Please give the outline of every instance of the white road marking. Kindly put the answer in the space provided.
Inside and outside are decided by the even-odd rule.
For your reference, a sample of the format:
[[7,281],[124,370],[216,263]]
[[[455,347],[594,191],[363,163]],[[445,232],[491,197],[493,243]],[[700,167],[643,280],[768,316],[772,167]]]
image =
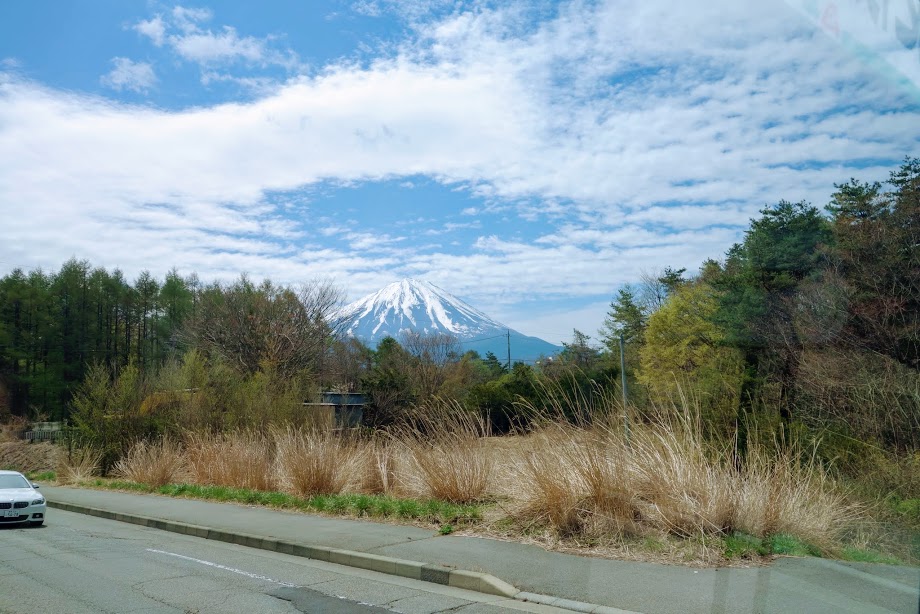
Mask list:
[[266,581],[282,586],[290,588],[299,588],[297,585],[273,579],[268,577],[212,562],[199,559],[175,553],[154,549],[147,548],[146,551],[166,555],[201,564],[207,566],[239,574],[254,579]]

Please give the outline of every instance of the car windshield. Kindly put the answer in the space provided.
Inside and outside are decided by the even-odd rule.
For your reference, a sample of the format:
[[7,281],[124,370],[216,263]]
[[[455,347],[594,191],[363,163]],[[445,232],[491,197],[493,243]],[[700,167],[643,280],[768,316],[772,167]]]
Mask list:
[[27,480],[23,476],[7,474],[8,475],[0,475],[0,489],[7,489],[30,488],[31,486]]

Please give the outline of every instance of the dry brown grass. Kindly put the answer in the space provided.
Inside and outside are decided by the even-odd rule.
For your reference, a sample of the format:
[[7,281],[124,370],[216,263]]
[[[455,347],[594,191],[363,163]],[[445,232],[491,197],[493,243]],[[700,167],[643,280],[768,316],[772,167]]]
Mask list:
[[638,535],[645,531],[639,523],[642,517],[637,495],[630,487],[635,478],[625,473],[632,470],[623,456],[623,449],[600,431],[591,431],[562,424],[553,424],[520,439],[525,440],[518,448],[519,454],[512,456],[512,482],[516,488],[510,492],[513,514],[530,524],[548,525],[561,537],[594,537],[604,535]]
[[33,472],[37,473],[51,471],[55,471],[61,461],[61,456],[66,452],[62,447],[49,442],[31,443],[25,441],[18,440],[6,442],[0,442],[0,467],[13,469],[22,472]]
[[180,443],[168,436],[155,443],[141,441],[131,447],[127,455],[115,463],[114,475],[133,481],[146,484],[155,487],[159,487],[172,483],[184,481],[188,476],[186,456]]
[[274,439],[251,431],[236,431],[227,434],[217,435],[189,434],[185,439],[185,447],[190,475],[193,482],[201,485],[216,485],[270,491],[278,488],[278,481],[274,465],[275,461],[275,448]]
[[405,482],[407,490],[419,495],[456,503],[466,503],[483,500],[491,485],[495,463],[489,448],[488,438],[490,431],[489,423],[477,413],[470,412],[453,403],[434,401],[429,405],[415,409],[398,432],[398,436],[406,450],[410,463],[411,470]]
[[582,499],[580,495],[578,470],[568,463],[567,455],[576,444],[573,430],[564,428],[548,428],[528,437],[530,450],[512,458],[512,475],[507,478],[515,485],[508,494],[517,505],[517,515],[531,524],[549,525],[562,536],[569,536],[580,532],[583,526]]
[[301,496],[308,496],[320,494],[339,494],[347,489],[356,490],[360,487],[362,468],[365,464],[366,448],[350,437],[341,435],[331,430],[313,430],[301,431],[289,429],[285,431],[275,431],[272,436],[276,439],[277,451],[276,466],[283,486],[289,491]]
[[410,495],[460,503],[493,500],[521,534],[545,533],[570,544],[620,547],[631,540],[673,540],[704,544],[716,537],[739,531],[758,537],[787,533],[825,549],[829,548],[860,513],[824,469],[793,445],[751,446],[741,462],[732,446],[716,446],[706,440],[695,413],[681,408],[659,409],[655,418],[636,421],[627,440],[623,432],[621,413],[614,406],[611,418],[572,424],[560,418],[546,419],[532,432],[502,438],[490,437],[488,422],[454,404],[437,402],[406,415],[403,425],[385,437],[362,439],[349,432],[327,429],[275,430],[265,434],[242,431],[217,436],[189,435],[182,446],[169,439],[157,444],[139,444],[116,466],[123,477],[157,486],[178,480],[186,467],[191,482],[266,490],[282,489],[300,496],[353,492]]
[[58,463],[55,469],[57,482],[61,484],[74,484],[97,475],[102,457],[102,453],[90,447],[75,447],[67,452],[60,455]]
[[29,422],[26,418],[19,416],[6,416],[0,424],[0,443],[19,441],[19,433],[29,428]]
[[733,511],[732,495],[733,485],[732,470],[721,451],[708,449],[702,437],[699,427],[683,415],[675,419],[635,429],[628,444],[620,437],[614,438],[628,461],[634,481],[631,488],[644,503],[646,522],[683,537],[730,530]]
[[670,420],[635,426],[628,441],[620,429],[607,423],[584,428],[555,423],[527,436],[512,464],[513,489],[508,492],[513,517],[529,526],[549,526],[558,536],[607,540],[639,535],[669,534],[686,538],[725,534],[738,530],[760,537],[786,532],[815,545],[828,547],[860,512],[817,463],[805,461],[793,446],[783,451],[749,450],[744,463],[738,463],[731,451],[708,447],[694,421],[683,415]]
[[738,473],[734,493],[733,528],[757,536],[788,533],[822,548],[832,550],[838,534],[862,519],[866,508],[862,505],[852,502],[847,495],[811,457],[802,460],[802,451],[795,445],[777,452],[758,447],[748,451],[743,468]]
[[373,494],[390,494],[397,491],[398,459],[397,446],[389,441],[373,440],[367,443],[364,453],[363,478],[361,484],[361,492]]

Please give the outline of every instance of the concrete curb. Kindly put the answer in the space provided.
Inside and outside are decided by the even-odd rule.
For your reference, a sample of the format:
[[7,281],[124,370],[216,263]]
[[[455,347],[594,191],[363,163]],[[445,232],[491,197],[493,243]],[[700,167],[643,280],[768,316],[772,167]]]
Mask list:
[[197,525],[130,514],[125,514],[81,505],[48,500],[46,505],[59,509],[191,536],[359,568],[402,577],[445,585],[477,592],[576,611],[598,614],[635,614],[614,608],[521,591],[504,581],[489,574],[458,569],[360,552],[298,544],[252,535],[213,529]]
[[69,503],[48,501],[49,506],[67,511],[89,515],[176,533],[317,560],[466,589],[493,595],[512,598],[519,592],[516,588],[491,575],[360,552],[291,543],[249,534],[225,531],[179,522],[116,512]]
[[521,591],[514,596],[516,600],[546,605],[578,612],[594,614],[641,614],[633,611],[624,610],[607,606],[599,605],[562,598]]

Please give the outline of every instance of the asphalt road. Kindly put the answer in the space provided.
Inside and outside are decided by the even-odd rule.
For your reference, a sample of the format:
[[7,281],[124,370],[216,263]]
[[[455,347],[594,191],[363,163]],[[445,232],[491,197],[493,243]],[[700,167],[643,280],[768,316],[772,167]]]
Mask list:
[[[345,550],[488,573],[524,591],[652,614],[785,614],[792,611],[813,614],[918,614],[920,568],[838,561],[807,557],[781,557],[764,566],[696,569],[683,566],[594,558],[549,551],[534,545],[459,535],[440,536],[431,528],[394,525],[354,519],[328,517],[238,505],[167,497],[49,486],[42,489],[49,501],[102,509],[110,512],[189,523],[235,534],[256,535],[289,543]],[[52,508],[49,518],[59,511]]]
[[44,528],[0,527],[0,612],[15,614],[46,613],[208,613],[229,612],[292,613],[302,612],[343,613],[402,612],[406,614],[426,614],[447,610],[470,614],[509,614],[516,611],[561,612],[554,608],[511,601],[502,598],[260,550],[216,542],[53,509]]

